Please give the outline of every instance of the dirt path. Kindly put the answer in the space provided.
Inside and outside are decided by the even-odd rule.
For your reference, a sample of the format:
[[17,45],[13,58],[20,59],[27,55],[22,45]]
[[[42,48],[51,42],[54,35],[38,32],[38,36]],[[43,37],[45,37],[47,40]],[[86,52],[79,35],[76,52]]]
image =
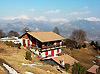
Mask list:
[[[9,74],[8,70],[3,66],[3,62],[4,63],[8,65],[12,68],[5,60],[0,58],[0,66],[4,69],[6,74]],[[13,69],[14,69],[14,68],[13,67]]]
[[[9,74],[8,70],[1,64],[6,63],[3,59],[0,58],[0,65],[4,70],[6,74]],[[2,72],[2,71],[1,70],[1,72]]]

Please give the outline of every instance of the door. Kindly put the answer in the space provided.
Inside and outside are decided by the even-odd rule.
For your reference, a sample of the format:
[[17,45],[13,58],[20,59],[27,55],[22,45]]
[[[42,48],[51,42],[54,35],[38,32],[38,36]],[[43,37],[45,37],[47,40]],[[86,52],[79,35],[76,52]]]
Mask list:
[[54,56],[54,50],[51,50],[51,56]]
[[23,46],[26,47],[25,40],[24,38],[23,41]]

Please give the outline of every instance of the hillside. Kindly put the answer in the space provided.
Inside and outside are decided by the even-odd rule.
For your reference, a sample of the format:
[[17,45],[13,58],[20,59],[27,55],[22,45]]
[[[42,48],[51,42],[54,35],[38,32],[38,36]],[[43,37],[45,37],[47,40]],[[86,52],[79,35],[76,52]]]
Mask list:
[[72,50],[70,50],[70,48],[65,49],[67,48],[63,48],[63,52],[70,55],[79,61],[80,61],[80,62],[86,69],[90,68],[93,64],[93,61],[97,59],[93,56],[98,55],[99,55],[96,50],[94,50],[92,46],[88,43],[86,48],[76,49],[75,48]]
[[[46,64],[40,61],[39,57],[33,54],[32,55],[32,61],[29,61],[25,59],[25,54],[27,50],[23,49],[18,49],[14,47],[10,47],[5,45],[4,43],[0,42],[0,60],[2,60],[2,59],[13,68],[18,72],[22,74],[25,74],[25,72],[30,72],[36,74],[57,74],[55,73],[60,74],[66,74],[66,73],[64,70],[63,73],[60,73],[57,69],[57,67]],[[2,66],[2,62],[0,62],[0,74],[3,73],[1,74],[6,74],[9,72]],[[32,66],[29,66],[30,64]],[[29,65],[27,65],[28,63]]]
[[[1,60],[0,65],[0,73],[7,74],[8,72],[2,65],[3,62],[6,63],[13,68],[18,72],[22,74],[25,74],[25,72],[30,72],[36,74],[41,74],[39,73],[44,74],[55,74],[55,73],[60,74],[64,74],[68,73],[64,71],[66,70],[61,70],[64,72],[62,73],[61,73],[58,71],[56,66],[52,66],[43,62],[40,61],[40,58],[32,53],[31,52],[32,56],[32,61],[29,61],[25,59],[25,55],[26,51],[29,51],[25,49],[19,49],[15,47],[11,47],[7,46],[2,42],[0,42],[0,62]],[[87,69],[88,69],[93,65],[93,61],[97,58],[93,57],[96,55],[99,55],[96,50],[94,50],[93,46],[90,45],[88,41],[87,43],[87,47],[86,48],[76,49],[75,48],[72,50],[69,49],[71,48],[63,48],[62,51],[63,53],[68,54],[76,59]]]

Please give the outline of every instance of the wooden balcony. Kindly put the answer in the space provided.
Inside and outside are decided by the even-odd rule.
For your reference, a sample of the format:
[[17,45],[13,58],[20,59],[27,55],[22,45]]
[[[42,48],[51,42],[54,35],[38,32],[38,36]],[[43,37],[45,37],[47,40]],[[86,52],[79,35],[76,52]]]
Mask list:
[[56,46],[50,47],[50,46],[43,48],[36,47],[32,46],[31,49],[34,49],[40,51],[45,51],[55,49],[60,49],[64,47],[67,47],[65,46]]

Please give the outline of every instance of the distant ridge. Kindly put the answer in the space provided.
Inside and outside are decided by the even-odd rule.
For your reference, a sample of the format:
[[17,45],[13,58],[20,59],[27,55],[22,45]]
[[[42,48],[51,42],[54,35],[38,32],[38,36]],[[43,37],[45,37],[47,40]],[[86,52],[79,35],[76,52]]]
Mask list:
[[87,35],[87,40],[100,40],[100,21],[95,21],[81,20],[76,20],[68,22],[57,22],[43,21],[37,21],[30,19],[31,20],[25,19],[20,19],[8,20],[0,19],[0,30],[1,28],[4,32],[8,33],[10,30],[14,30],[20,33],[21,34],[22,34],[22,30],[24,27],[28,27],[32,32],[45,31],[54,31],[52,30],[56,27],[58,27],[61,35],[67,38],[69,38],[73,30],[78,29],[82,29],[86,31],[88,36]]

